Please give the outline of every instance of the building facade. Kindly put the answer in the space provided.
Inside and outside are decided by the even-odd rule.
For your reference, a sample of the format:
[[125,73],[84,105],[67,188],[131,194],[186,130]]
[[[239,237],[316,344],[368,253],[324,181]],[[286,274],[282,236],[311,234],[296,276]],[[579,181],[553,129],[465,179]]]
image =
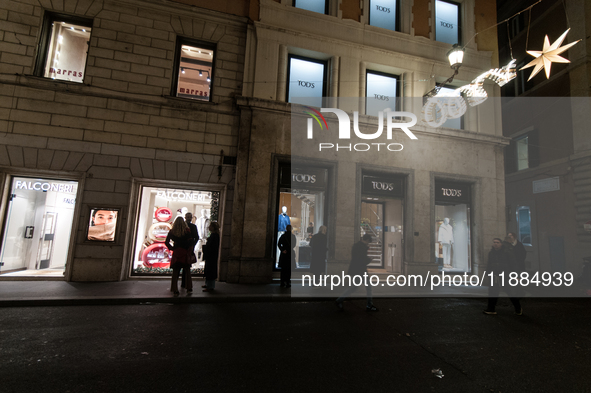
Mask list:
[[[496,31],[485,29],[496,23],[495,1],[392,0],[372,1],[345,0],[307,1],[296,0],[151,2],[147,1],[65,1],[57,6],[49,2],[21,0],[2,5],[2,21],[0,151],[2,252],[1,279],[52,275],[74,281],[108,281],[166,274],[170,255],[161,242],[175,216],[192,211],[199,228],[216,219],[222,226],[220,280],[237,283],[265,283],[277,276],[277,239],[290,222],[298,239],[296,269],[304,273],[310,269],[310,237],[322,226],[328,227],[328,256],[324,271],[337,272],[347,268],[351,245],[365,233],[373,234],[371,269],[384,274],[481,272],[490,240],[505,233],[505,188],[503,150],[509,141],[502,135],[500,109],[491,99],[435,128],[424,121],[424,96],[447,80],[450,93],[498,65]],[[390,141],[384,133],[376,142],[394,146],[377,154],[319,154],[298,139],[309,119],[300,112],[302,102],[312,108],[340,108],[352,119],[358,111],[358,127],[367,135],[378,126],[378,115],[389,110],[416,114],[418,122],[409,128],[416,140],[398,130]],[[446,54],[455,42],[465,47],[464,63],[453,80]],[[489,97],[499,97],[499,86],[489,80],[483,85]],[[326,127],[337,129],[337,117],[326,115]],[[433,111],[433,120],[441,119],[441,112]],[[322,142],[319,132],[311,142]]]
[[170,256],[162,241],[175,217],[189,211],[203,224],[216,219],[222,226],[221,260],[226,260],[229,251],[238,125],[240,117],[232,97],[241,92],[248,14],[248,2],[202,2],[205,7],[145,1],[66,1],[55,3],[44,1],[4,1],[1,12],[0,104],[0,176],[2,244],[0,268],[4,279],[28,277],[53,277],[76,281],[114,281],[136,276],[166,274]]
[[[512,18],[507,24],[499,25],[499,44],[501,62],[515,56],[519,69],[533,59],[525,50],[541,50],[546,35],[552,43],[570,28],[561,46],[581,40],[562,54],[571,63],[552,63],[549,79],[543,71],[530,79],[531,68],[519,71],[516,80],[502,88],[503,102],[503,128],[505,136],[512,139],[506,151],[506,176],[507,230],[517,233],[527,250],[526,268],[530,271],[551,272],[572,272],[577,278],[581,273],[584,257],[591,255],[591,235],[585,226],[591,219],[591,199],[589,199],[591,139],[588,131],[589,117],[589,76],[587,54],[589,43],[586,33],[590,19],[589,7],[581,1],[539,3],[529,11]],[[499,1],[499,20],[505,20],[529,6],[531,2],[515,2]]]
[[[312,97],[309,106],[342,108],[353,120],[353,112],[359,112],[359,127],[366,133],[378,126],[377,112],[385,107],[379,101],[385,98],[399,101],[389,108],[420,114],[424,102],[422,97],[451,74],[446,54],[455,42],[466,46],[464,63],[449,89],[464,85],[498,64],[495,32],[475,33],[496,23],[495,2],[383,1],[349,1],[303,2],[261,0],[258,20],[249,27],[243,96],[237,100],[241,111],[232,239],[227,280],[231,282],[267,282],[273,274],[269,266],[277,263],[277,241],[289,219],[297,239],[296,270],[308,271],[311,261],[309,229],[315,234],[321,225],[328,228],[328,260],[322,271],[337,273],[347,269],[352,244],[367,232],[373,235],[371,269],[375,274],[456,273],[481,271],[492,238],[505,232],[503,149],[507,142],[502,136],[499,107],[485,103],[436,129],[421,122],[411,128],[419,140],[409,140],[402,132],[391,141],[403,145],[402,151],[343,155],[333,150],[320,155],[317,148],[307,148],[296,136],[305,129],[307,119],[296,114],[299,97]],[[454,241],[446,240],[441,228],[444,223],[455,233]],[[498,97],[500,89],[492,83],[484,85],[489,95]],[[336,118],[326,115],[327,129],[337,129]],[[389,143],[384,134],[377,142]],[[388,185],[376,190],[376,184]]]

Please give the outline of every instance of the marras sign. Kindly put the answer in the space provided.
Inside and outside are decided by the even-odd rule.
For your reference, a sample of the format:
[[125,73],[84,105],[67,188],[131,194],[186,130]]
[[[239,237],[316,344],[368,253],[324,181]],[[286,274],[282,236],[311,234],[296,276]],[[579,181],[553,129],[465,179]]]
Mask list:
[[66,193],[75,193],[74,186],[69,184],[51,183],[48,182],[16,181],[14,187],[15,190],[23,189],[27,190],[40,191],[50,191]]
[[82,77],[83,73],[78,71],[72,70],[65,70],[53,68],[50,68],[50,74],[56,74],[65,76]]

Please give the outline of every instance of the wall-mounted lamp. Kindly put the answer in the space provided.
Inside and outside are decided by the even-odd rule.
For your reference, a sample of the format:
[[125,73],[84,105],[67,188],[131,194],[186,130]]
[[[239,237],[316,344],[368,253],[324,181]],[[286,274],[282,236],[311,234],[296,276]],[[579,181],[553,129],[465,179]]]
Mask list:
[[181,73],[184,74],[185,74],[185,70],[182,66],[181,68]]
[[462,46],[456,43],[452,47],[447,53],[448,61],[449,59],[450,66],[454,71],[453,75],[441,84],[435,84],[437,86],[423,96],[426,98],[430,98],[436,96],[441,88],[450,83],[454,80],[454,77],[459,73],[459,69],[462,65],[464,54],[464,50]]
[[203,76],[202,70],[199,70],[199,75],[200,77]]

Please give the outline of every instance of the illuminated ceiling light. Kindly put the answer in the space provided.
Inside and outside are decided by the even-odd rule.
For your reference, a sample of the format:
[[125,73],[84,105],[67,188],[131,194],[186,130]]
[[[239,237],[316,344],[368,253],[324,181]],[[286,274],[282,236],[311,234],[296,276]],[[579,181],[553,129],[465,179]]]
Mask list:
[[211,82],[211,80],[209,76],[208,76],[206,80],[208,81],[206,82]]
[[185,74],[185,69],[183,68],[181,68],[181,73],[184,74]]
[[84,29],[81,30],[84,32],[86,32],[86,30]]
[[200,71],[199,69],[199,75],[200,77],[203,76],[201,69]]

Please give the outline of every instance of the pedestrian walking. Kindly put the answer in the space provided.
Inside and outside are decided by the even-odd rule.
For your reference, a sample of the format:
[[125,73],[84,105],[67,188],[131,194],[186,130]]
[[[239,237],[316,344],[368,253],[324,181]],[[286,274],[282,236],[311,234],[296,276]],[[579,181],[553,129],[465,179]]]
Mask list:
[[313,275],[320,275],[325,273],[326,256],[327,248],[327,227],[323,225],[319,229],[317,234],[313,235],[310,241],[311,253],[311,263],[310,270]]
[[220,241],[219,226],[218,222],[212,222],[208,228],[210,235],[207,239],[207,243],[203,245],[203,259],[205,262],[204,272],[205,278],[205,284],[203,287],[203,292],[211,292],[215,290],[215,283],[218,276],[218,262]]
[[525,261],[527,254],[527,252],[523,244],[518,240],[514,232],[509,232],[507,236],[509,241],[513,248],[516,260],[515,259],[516,265],[516,272],[520,273],[525,271]]
[[280,286],[288,288],[291,287],[291,271],[295,264],[295,255],[296,237],[292,233],[292,225],[286,225],[285,232],[278,240],[278,247],[280,251],[279,264],[279,268],[281,269],[280,276]]
[[492,248],[489,253],[488,258],[487,273],[493,272],[493,278],[489,283],[488,296],[489,294],[488,306],[483,312],[488,315],[497,315],[495,309],[501,290],[505,291],[509,296],[515,310],[515,315],[522,315],[522,308],[520,303],[520,299],[516,296],[516,289],[510,286],[506,274],[504,282],[498,277],[502,273],[509,273],[513,271],[515,267],[515,257],[512,249],[499,238],[494,238]]
[[186,290],[188,295],[192,294],[192,283],[190,271],[189,254],[189,250],[193,245],[191,232],[183,218],[179,216],[175,220],[172,227],[167,236],[165,242],[166,247],[173,252],[171,261],[171,265],[173,272],[172,276],[171,289],[175,297],[179,296],[178,283],[178,279],[181,269],[183,270],[183,276],[185,280]]
[[[369,245],[373,239],[370,234],[364,234],[361,240],[353,245],[351,260],[348,273],[352,280],[354,275],[362,276],[367,273],[367,265],[371,262],[371,258],[368,255]],[[344,310],[343,301],[357,289],[357,286],[352,285],[336,300],[336,304],[339,310]],[[371,285],[366,285],[367,299],[366,311],[370,312],[379,311],[373,304],[372,297],[372,289]]]

